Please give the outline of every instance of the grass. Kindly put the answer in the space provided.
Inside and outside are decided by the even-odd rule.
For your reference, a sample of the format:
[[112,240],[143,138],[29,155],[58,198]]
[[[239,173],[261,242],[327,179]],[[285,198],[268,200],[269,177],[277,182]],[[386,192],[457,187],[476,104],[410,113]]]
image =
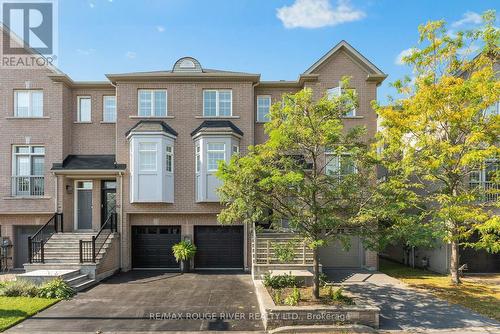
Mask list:
[[[344,292],[341,294],[340,298],[336,300],[332,300],[329,296],[329,287],[320,287],[320,300],[318,301],[313,300],[312,295],[312,287],[298,287],[300,294],[300,299],[297,306],[314,305],[353,305],[354,303],[353,299]],[[269,293],[276,305],[285,305],[284,300],[287,296],[291,294],[294,288],[274,289],[267,287]],[[339,287],[333,287],[334,292]]]
[[29,317],[58,302],[60,299],[31,298],[29,297],[0,297],[0,331],[3,331],[11,327]]
[[429,291],[435,296],[451,303],[461,305],[478,313],[496,320],[500,321],[500,286],[493,281],[481,280],[463,279],[463,283],[459,285],[451,283],[450,277],[446,275],[442,275],[419,269],[410,268],[396,263],[385,261],[380,261],[380,271],[388,275],[396,278],[404,282],[413,287],[422,288]]

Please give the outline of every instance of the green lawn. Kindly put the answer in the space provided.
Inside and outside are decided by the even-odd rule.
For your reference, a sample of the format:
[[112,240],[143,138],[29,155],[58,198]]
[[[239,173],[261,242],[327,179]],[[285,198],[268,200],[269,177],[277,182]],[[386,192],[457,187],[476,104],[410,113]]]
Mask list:
[[26,318],[35,314],[59,301],[58,299],[33,298],[25,297],[0,297],[0,331],[3,331],[12,326],[20,322]]
[[380,270],[386,274],[396,278],[414,287],[426,289],[434,295],[451,303],[458,304],[468,308],[480,314],[500,321],[500,287],[493,282],[481,281],[476,281],[465,278],[462,284],[458,286],[452,284],[449,276],[437,274],[419,269],[410,268],[396,263],[385,261],[380,261]]

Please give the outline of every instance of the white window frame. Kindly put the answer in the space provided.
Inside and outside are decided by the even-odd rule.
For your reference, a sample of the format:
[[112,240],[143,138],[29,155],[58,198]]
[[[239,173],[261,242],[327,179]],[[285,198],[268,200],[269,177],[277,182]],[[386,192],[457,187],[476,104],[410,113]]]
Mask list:
[[[92,121],[92,97],[88,95],[84,95],[80,96],[77,96],[77,122],[80,123],[91,123]],[[81,115],[81,100],[83,100],[84,99],[89,99],[90,101],[90,103],[89,120],[82,120]]]
[[[169,145],[166,145],[165,148],[165,171],[170,174],[174,172],[174,155],[173,146]],[[170,171],[168,167],[169,166],[168,162],[170,159]]]
[[[43,90],[39,89],[27,90],[18,89],[14,90],[14,117],[21,118],[43,118],[44,116],[44,97]],[[18,109],[18,94],[20,93],[27,93],[28,95],[28,115],[24,116],[19,116]],[[34,115],[33,112],[33,93],[41,93],[41,108],[42,110],[41,115]]]
[[232,145],[232,155],[239,155],[239,145]]
[[[206,148],[207,146],[207,172],[214,172],[218,170],[218,168],[213,169],[210,169],[210,164],[209,153],[223,153],[223,159],[216,160],[219,161],[226,161],[226,144],[222,142],[208,142]],[[223,145],[223,149],[217,149],[217,150],[208,148],[211,145]],[[217,164],[218,166],[218,161]]]
[[[269,112],[271,108],[272,102],[271,95],[257,95],[256,106],[256,110],[257,116],[256,114],[257,121],[258,123],[262,123],[269,122]],[[259,99],[263,99],[263,98],[267,99],[269,102],[269,108],[266,114],[264,116],[263,114],[263,119],[260,118],[259,109]]]
[[201,144],[200,146],[199,144],[195,146],[195,171],[197,174],[201,172]]
[[[138,145],[138,159],[139,159],[138,163],[139,173],[142,173],[147,172],[145,173],[153,172],[157,172],[158,168],[158,143],[154,142],[139,142]],[[154,168],[150,169],[143,169],[142,166],[142,155],[140,154],[144,152],[154,152],[155,156],[154,163]],[[145,145],[154,145],[155,149],[145,149],[140,146],[144,146]]]
[[[45,146],[41,145],[12,145],[12,176],[13,180],[12,185],[12,194],[16,196],[44,196],[45,184],[44,180],[45,170],[45,164],[46,150]],[[29,161],[29,166],[30,170],[29,175],[18,175],[18,156],[23,156],[28,157]],[[33,166],[33,157],[43,157],[44,161],[44,170],[41,175],[34,175],[32,170]],[[17,194],[20,192],[17,188],[18,184],[17,179],[20,177],[25,177],[29,178],[29,187],[28,194]],[[42,178],[42,193],[34,195],[31,194],[32,182],[35,183],[34,178]],[[17,153],[17,148],[24,147],[28,148],[29,152]],[[43,154],[34,152],[34,148],[43,148]]]
[[[351,154],[342,154],[338,155],[333,153],[326,153],[325,156],[326,161],[325,168],[325,174],[329,175],[330,176],[336,176],[340,177],[348,175],[352,175],[351,174],[351,173],[347,174],[341,174],[342,168],[342,158],[351,156]],[[358,173],[358,169],[357,165],[355,161],[353,161],[354,166],[354,173],[352,173],[353,174],[357,174]],[[333,173],[330,174],[328,173],[330,169],[333,169]],[[329,167],[330,163],[332,163],[336,166]]]
[[[167,89],[138,89],[137,94],[137,115],[140,117],[145,117],[158,118],[167,117],[168,115],[168,93]],[[154,93],[156,92],[165,92],[165,115],[156,115],[154,114],[155,108],[155,104]],[[140,105],[141,99],[140,101],[140,96],[141,92],[148,92],[150,93],[151,101],[151,107],[148,115],[141,115],[140,112],[141,110]]]
[[[117,102],[116,95],[103,95],[102,104],[102,121],[105,123],[116,123],[117,115]],[[113,98],[114,100],[114,113],[113,118],[112,120],[106,119],[106,99],[108,99],[109,98]]]
[[[218,117],[222,118],[227,117],[232,117],[233,115],[232,110],[233,112],[233,100],[232,89],[203,89],[202,93],[203,105],[203,110],[202,112],[204,117]],[[206,115],[205,112],[205,103],[206,105],[205,96],[205,92],[215,92],[216,94],[216,114],[214,115]],[[220,92],[229,92],[230,96],[230,111],[229,115],[220,115],[220,101],[219,96]]]
[[[483,111],[483,116],[486,117],[490,117],[500,115],[500,101],[498,101],[496,102],[485,109]],[[489,108],[493,108],[492,107],[495,109],[494,113],[491,113],[487,114]]]

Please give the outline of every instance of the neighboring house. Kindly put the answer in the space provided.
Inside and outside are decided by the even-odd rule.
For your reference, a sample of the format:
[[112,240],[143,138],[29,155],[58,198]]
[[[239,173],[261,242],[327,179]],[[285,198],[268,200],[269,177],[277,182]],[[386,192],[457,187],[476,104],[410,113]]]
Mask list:
[[[251,234],[247,226],[219,226],[216,219],[221,207],[216,190],[220,182],[215,176],[218,160],[228,161],[233,153],[246,154],[248,146],[265,142],[264,124],[271,104],[280,101],[283,93],[295,92],[305,87],[312,88],[316,97],[322,96],[327,90],[336,88],[344,75],[352,76],[351,85],[358,91],[359,107],[344,119],[346,127],[366,125],[368,140],[375,135],[377,118],[369,103],[376,99],[377,87],[387,76],[346,42],[342,41],[294,81],[261,81],[258,74],[205,69],[194,57],[180,58],[170,70],[134,73],[108,74],[106,82],[75,82],[55,68],[0,70],[0,214],[1,236],[13,242],[11,266],[31,270],[39,268],[76,268],[98,279],[111,274],[118,269],[125,271],[136,268],[178,268],[171,251],[171,245],[185,238],[193,240],[198,249],[193,266],[198,269],[250,269],[252,265]],[[322,251],[321,261],[324,267],[377,267],[377,254],[364,249],[360,240],[354,238],[350,251],[343,251],[337,243]],[[102,226],[106,227],[93,242],[91,236],[95,236]],[[39,234],[34,233],[47,223]],[[28,245],[28,236],[35,237]]]

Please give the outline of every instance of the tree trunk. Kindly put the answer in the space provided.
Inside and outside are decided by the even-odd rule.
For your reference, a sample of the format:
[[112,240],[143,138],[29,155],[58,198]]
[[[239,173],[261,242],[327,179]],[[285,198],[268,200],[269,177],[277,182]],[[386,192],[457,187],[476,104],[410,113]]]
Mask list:
[[320,289],[319,282],[319,265],[318,252],[317,248],[313,248],[313,299],[318,300],[319,300],[320,295],[319,287]]
[[456,284],[460,284],[461,283],[458,270],[459,266],[459,246],[457,241],[452,241],[451,244],[450,268],[451,279],[452,283]]

